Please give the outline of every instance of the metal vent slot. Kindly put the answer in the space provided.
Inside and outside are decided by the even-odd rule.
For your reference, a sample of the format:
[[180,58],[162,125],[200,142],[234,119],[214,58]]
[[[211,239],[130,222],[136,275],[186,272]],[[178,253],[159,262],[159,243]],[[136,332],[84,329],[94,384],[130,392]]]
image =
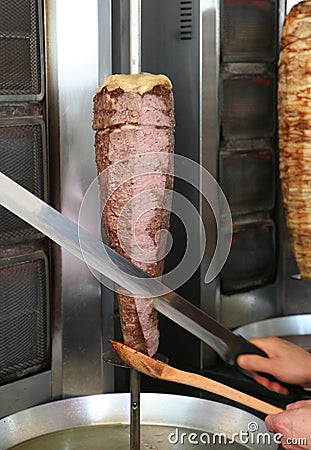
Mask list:
[[180,40],[191,40],[192,38],[192,13],[193,15],[192,6],[192,1],[180,1]]

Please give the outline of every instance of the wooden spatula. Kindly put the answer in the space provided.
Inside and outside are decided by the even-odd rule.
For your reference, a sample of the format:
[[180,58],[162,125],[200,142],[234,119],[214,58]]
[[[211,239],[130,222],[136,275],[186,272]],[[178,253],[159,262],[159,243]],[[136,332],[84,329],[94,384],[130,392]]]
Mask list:
[[244,393],[213,380],[197,374],[183,371],[172,367],[154,358],[149,357],[142,353],[129,347],[122,343],[110,340],[111,344],[119,356],[130,366],[134,368],[138,371],[155,378],[178,383],[194,387],[219,395],[266,414],[275,414],[281,412],[282,409]]

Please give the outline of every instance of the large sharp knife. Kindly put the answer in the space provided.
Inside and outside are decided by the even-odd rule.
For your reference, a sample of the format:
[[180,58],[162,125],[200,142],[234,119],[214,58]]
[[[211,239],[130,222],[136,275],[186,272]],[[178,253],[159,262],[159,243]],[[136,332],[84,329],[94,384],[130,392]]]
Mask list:
[[[172,320],[214,349],[217,354],[226,362],[232,366],[236,366],[236,359],[238,355],[243,353],[256,354],[263,356],[268,356],[258,348],[242,337],[233,333],[213,318],[175,292],[168,292],[168,288],[158,280],[151,277],[96,238],[8,177],[0,172],[0,204],[24,220],[81,260],[87,260],[88,265],[132,294],[144,297],[152,298],[155,309]],[[83,253],[80,245],[83,240]],[[248,376],[252,375],[244,371]]]

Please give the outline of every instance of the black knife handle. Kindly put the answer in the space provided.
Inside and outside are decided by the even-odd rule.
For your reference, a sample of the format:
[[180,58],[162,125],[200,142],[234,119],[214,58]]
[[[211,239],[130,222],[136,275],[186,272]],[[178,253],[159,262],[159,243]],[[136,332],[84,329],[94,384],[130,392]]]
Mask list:
[[242,354],[253,354],[258,355],[264,357],[268,357],[266,353],[262,350],[240,335],[237,334],[236,337],[235,343],[233,347],[234,348],[230,348],[230,354],[226,360],[230,365],[236,366],[236,361],[238,356]]
[[[237,368],[240,372],[249,377],[253,379],[253,374],[250,372],[240,368],[236,361],[238,356],[242,354],[255,354],[264,357],[268,357],[266,353],[262,350],[241,336],[237,335],[236,343],[230,352],[230,355],[226,361],[229,364]],[[305,393],[304,389],[300,386],[288,384],[281,382],[272,375],[264,373],[257,373],[260,375],[270,380],[270,381],[277,382],[289,390],[289,394],[283,396],[285,400],[292,401],[297,401],[305,398]]]

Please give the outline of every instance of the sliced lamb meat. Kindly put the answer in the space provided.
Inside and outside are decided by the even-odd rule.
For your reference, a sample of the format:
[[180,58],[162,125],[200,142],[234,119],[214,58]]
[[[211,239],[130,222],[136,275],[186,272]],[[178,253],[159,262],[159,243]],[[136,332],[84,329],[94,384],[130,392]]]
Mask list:
[[[135,75],[114,75],[107,78],[98,90],[94,99],[94,113],[93,128],[97,130],[95,138],[96,160],[99,175],[108,168],[108,175],[100,179],[101,196],[104,200],[103,219],[108,245],[152,276],[162,276],[166,241],[166,234],[158,231],[169,229],[171,194],[173,185],[172,164],[172,155],[174,147],[174,109],[172,87],[168,78],[162,75],[154,75],[143,73]],[[157,315],[150,301],[132,296],[117,288],[122,332],[125,344],[151,356],[157,351],[159,340]]]

